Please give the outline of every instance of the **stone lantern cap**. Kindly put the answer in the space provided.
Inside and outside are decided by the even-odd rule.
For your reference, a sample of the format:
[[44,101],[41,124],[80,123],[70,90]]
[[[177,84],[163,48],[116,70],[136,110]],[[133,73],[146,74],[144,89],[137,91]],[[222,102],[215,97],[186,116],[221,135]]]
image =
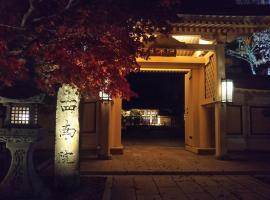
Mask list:
[[45,94],[39,94],[41,95],[37,95],[32,97],[20,99],[16,99],[8,98],[0,96],[0,103],[4,104],[8,103],[25,104],[41,104],[43,101],[45,97]]

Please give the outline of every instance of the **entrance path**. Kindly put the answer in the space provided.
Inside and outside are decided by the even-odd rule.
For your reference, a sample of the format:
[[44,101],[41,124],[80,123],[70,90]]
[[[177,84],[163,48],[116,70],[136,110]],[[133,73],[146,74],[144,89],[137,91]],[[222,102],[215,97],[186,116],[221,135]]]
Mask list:
[[217,160],[214,156],[204,155],[197,155],[184,150],[183,147],[173,147],[153,146],[131,145],[125,147],[124,155],[113,155],[112,160],[97,160],[92,158],[82,157],[80,163],[81,175],[115,175],[119,174],[123,175],[142,175],[147,174],[156,175],[179,175],[202,174],[206,175],[213,174],[258,174],[270,174],[270,160],[268,155],[258,154],[253,155],[251,154],[245,154],[245,156],[235,156],[230,160]]
[[[211,200],[215,199],[220,200],[270,200],[270,163],[269,156],[265,154],[254,154],[234,155],[231,160],[218,160],[213,156],[206,155],[202,156],[194,154],[184,150],[183,147],[167,146],[151,146],[134,144],[125,146],[124,155],[114,155],[111,160],[99,160],[85,157],[81,158],[81,175],[87,175],[107,177],[106,185],[103,195],[103,200],[202,200]],[[259,178],[257,174],[261,174]],[[263,178],[265,182],[262,182]]]
[[211,176],[108,176],[105,189],[103,196],[103,200],[211,200],[215,199],[220,200],[265,200],[270,199],[270,185],[264,183],[253,177],[244,175],[236,176],[213,175]]

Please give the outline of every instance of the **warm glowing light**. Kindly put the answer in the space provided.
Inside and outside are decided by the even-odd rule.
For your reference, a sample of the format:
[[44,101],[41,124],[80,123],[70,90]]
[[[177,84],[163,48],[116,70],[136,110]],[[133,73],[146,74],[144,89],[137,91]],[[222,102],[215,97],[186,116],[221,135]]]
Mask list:
[[199,44],[212,44],[214,42],[210,40],[205,40],[200,38],[199,40]]
[[[200,38],[199,40],[199,44],[211,44],[214,42],[212,41],[205,40]],[[202,55],[204,51],[198,50],[199,51],[195,51],[193,55],[195,57],[200,57],[200,55]]]
[[124,118],[124,126],[146,126],[144,125],[151,126],[171,126],[171,116],[164,116],[159,115],[159,110],[155,109],[132,109],[128,111],[122,110],[122,115]]
[[233,89],[234,91],[233,81],[229,79],[223,79],[221,83],[221,102],[232,102],[233,100]]
[[157,125],[161,125],[161,120],[159,115],[157,118]]
[[99,94],[100,99],[103,101],[111,101],[112,99],[109,94],[108,94],[104,92],[100,91]]
[[202,51],[198,50],[200,51],[195,51],[193,55],[195,57],[200,57],[200,55],[204,52]]
[[172,35],[172,37],[180,42],[186,43],[189,44],[196,44],[197,42],[197,45],[200,38],[200,36],[198,35]]
[[30,107],[26,106],[12,106],[11,109],[11,116],[10,121],[11,119],[10,123],[13,124],[29,124],[30,122]]
[[[206,45],[213,44],[213,41],[209,40],[202,39],[200,35],[173,35],[172,37],[180,42],[182,42],[188,44],[199,44]],[[204,51],[199,50],[194,52],[193,57],[200,57],[203,53]]]
[[187,69],[180,69],[166,68],[150,68],[142,67],[141,66],[140,71],[153,71],[168,72],[187,72],[191,70]]

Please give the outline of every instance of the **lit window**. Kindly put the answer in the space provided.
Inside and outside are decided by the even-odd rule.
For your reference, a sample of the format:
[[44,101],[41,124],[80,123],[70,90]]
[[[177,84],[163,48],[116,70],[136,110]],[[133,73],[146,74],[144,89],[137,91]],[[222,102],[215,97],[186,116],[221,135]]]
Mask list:
[[101,91],[100,90],[99,95],[100,99],[103,101],[111,101],[112,99],[109,94],[105,93]]
[[267,73],[268,76],[270,76],[270,68],[268,68]]
[[11,124],[29,124],[30,118],[30,107],[24,106],[20,107],[16,106],[12,107],[11,108]]

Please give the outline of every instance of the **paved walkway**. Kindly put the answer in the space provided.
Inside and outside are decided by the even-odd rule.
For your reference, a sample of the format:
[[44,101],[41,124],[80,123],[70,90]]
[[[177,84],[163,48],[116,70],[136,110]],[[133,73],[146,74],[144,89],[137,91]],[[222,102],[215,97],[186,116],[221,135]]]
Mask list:
[[82,158],[80,164],[81,174],[88,175],[111,175],[124,174],[128,175],[141,174],[158,174],[169,175],[173,174],[177,175],[190,174],[239,174],[266,173],[270,174],[270,160],[268,155],[256,154],[255,155],[235,156],[230,160],[217,160],[214,156],[202,155],[197,155],[184,150],[183,147],[144,146],[136,145],[126,146],[124,151],[124,155],[114,155],[112,160],[98,160],[86,157]]
[[96,175],[107,176],[106,186],[103,196],[103,200],[193,200],[209,200],[213,199],[224,200],[263,200],[270,199],[270,185],[262,182],[253,176],[259,174],[270,175],[270,162],[268,154],[253,154],[233,155],[230,160],[218,160],[213,156],[206,155],[202,156],[194,154],[184,150],[183,147],[169,146],[149,146],[142,144],[133,144],[125,147],[124,155],[114,155],[112,160],[98,160],[88,157],[81,158],[80,166],[82,175]]
[[215,199],[220,200],[270,200],[270,185],[264,183],[250,176],[231,176],[217,175],[215,176],[111,176],[107,178],[106,188],[103,196],[103,200],[211,200]]

